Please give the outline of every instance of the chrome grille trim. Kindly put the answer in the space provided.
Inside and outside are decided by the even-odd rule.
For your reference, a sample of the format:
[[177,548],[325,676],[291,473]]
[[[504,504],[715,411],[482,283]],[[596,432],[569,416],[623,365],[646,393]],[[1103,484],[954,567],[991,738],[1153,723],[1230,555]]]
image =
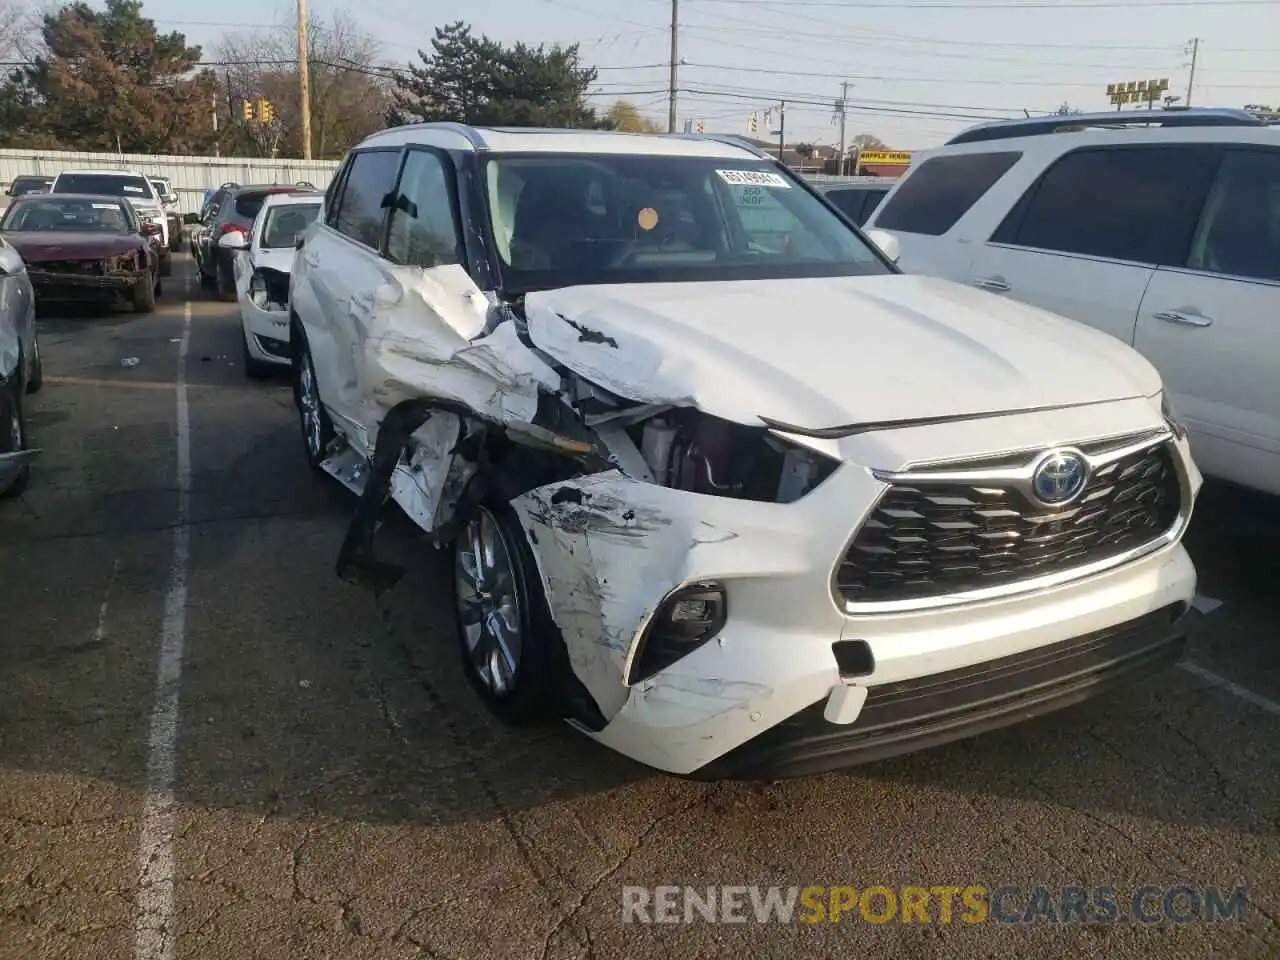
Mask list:
[[[875,477],[888,485],[844,548],[831,574],[832,597],[849,617],[903,613],[965,605],[1039,591],[1091,577],[1168,548],[1180,540],[1190,522],[1195,500],[1186,464],[1168,428],[1092,442],[1056,447],[1049,445],[993,457],[972,458],[915,465],[901,471],[871,471]],[[1179,497],[1176,515],[1168,528],[1145,543],[1107,557],[1042,574],[985,587],[901,599],[860,601],[848,599],[840,584],[841,568],[865,529],[875,521],[881,504],[895,489],[917,484],[962,483],[978,493],[1000,494],[1012,488],[1027,491],[1031,475],[1046,449],[1074,449],[1084,455],[1094,473],[1128,457],[1163,446],[1176,477]],[[1053,515],[1054,508],[1037,508],[1048,515],[1040,519],[1051,521],[1085,509],[1096,495],[1088,492]],[[989,519],[1022,515],[1003,506],[996,506],[991,511],[973,511]],[[1002,531],[974,534],[999,544]]]

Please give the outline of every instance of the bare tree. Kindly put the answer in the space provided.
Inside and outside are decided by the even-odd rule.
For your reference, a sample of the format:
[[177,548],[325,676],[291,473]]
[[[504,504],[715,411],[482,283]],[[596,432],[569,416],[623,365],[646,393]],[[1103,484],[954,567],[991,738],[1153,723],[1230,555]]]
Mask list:
[[[320,158],[340,157],[350,145],[382,127],[389,102],[390,70],[379,65],[379,44],[347,15],[338,11],[328,22],[313,16],[308,26],[310,100],[313,156]],[[291,25],[263,32],[225,35],[219,45],[217,59],[222,66],[230,129],[228,147],[243,146],[265,156],[279,149],[301,156],[301,132],[296,29]],[[255,102],[265,99],[272,104],[273,122],[263,124],[259,117],[246,121],[241,104],[245,101]]]

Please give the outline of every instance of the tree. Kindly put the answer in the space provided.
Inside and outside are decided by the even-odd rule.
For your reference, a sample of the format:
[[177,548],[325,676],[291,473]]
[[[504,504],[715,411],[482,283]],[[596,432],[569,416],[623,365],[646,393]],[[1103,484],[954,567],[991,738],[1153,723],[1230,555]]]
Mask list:
[[619,99],[613,105],[604,115],[603,122],[608,124],[610,128],[626,132],[653,133],[661,132],[662,128],[655,122],[642,116],[635,105],[627,101]]
[[1068,102],[1064,101],[1054,112],[1054,115],[1063,116],[1081,114],[1083,111],[1077,108],[1072,107]]
[[815,154],[815,147],[811,144],[803,142],[794,145],[793,150],[798,156],[804,159],[809,159]]
[[[313,16],[308,23],[309,83],[313,157],[341,157],[352,144],[382,128],[390,98],[390,72],[378,65],[379,45],[346,14],[338,12],[327,22]],[[267,156],[277,150],[301,157],[300,85],[297,70],[297,31],[292,25],[287,29],[224,36],[218,47],[218,59],[227,64],[223,87],[226,103],[223,149]],[[274,114],[273,123],[245,122],[239,106],[242,101],[270,100]]]
[[213,74],[198,70],[201,49],[187,45],[183,33],[158,34],[153,21],[142,16],[140,0],[108,0],[100,13],[82,2],[67,4],[43,16],[40,31],[43,48],[31,66],[14,73],[0,92],[0,117],[5,121],[4,142],[91,150],[148,153],[202,153],[213,140],[209,112],[215,87]]
[[864,133],[853,136],[849,143],[850,147],[859,150],[877,150],[886,148],[886,144],[880,139],[874,135]]
[[397,77],[393,105],[387,117],[393,124],[420,121],[454,121],[480,125],[507,125],[565,127],[597,127],[603,123],[586,101],[587,91],[597,76],[594,68],[582,67],[577,46],[531,47],[521,42],[509,47],[483,36],[473,36],[469,26],[460,21],[435,30],[431,53],[420,49],[421,65],[410,65],[408,74]]

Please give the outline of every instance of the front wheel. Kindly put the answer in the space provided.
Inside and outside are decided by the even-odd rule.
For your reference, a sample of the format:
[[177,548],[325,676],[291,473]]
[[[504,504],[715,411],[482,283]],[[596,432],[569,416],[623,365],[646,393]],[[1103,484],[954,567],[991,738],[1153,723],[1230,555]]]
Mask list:
[[38,337],[33,339],[33,355],[31,371],[26,387],[26,393],[31,394],[37,393],[43,385],[43,368]]
[[463,669],[468,681],[492,713],[507,723],[534,724],[553,717],[559,683],[555,644],[563,642],[550,621],[537,570],[528,542],[513,511],[504,504],[481,506],[454,543],[455,594],[458,620],[458,637]]
[[[27,450],[27,435],[20,396],[15,389],[0,389],[0,453],[13,453]],[[25,464],[7,487],[0,491],[0,498],[10,498],[20,496],[29,485],[31,473],[30,464]]]
[[322,403],[308,344],[300,330],[295,329],[293,335],[299,340],[298,353],[293,366],[295,399],[299,412],[305,456],[309,466],[316,472],[323,473],[322,465],[329,445],[334,436],[332,424]]
[[159,268],[158,275],[161,277],[167,277],[171,275],[172,271],[172,256],[170,252],[166,251],[160,254],[159,261]]
[[135,313],[146,314],[154,312],[156,308],[156,284],[152,277],[147,276],[137,282],[132,295],[133,309]]

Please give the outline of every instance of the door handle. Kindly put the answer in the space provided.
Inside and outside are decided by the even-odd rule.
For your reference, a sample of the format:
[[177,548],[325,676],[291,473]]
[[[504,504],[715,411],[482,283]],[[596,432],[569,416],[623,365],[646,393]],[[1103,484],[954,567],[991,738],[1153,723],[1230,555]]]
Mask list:
[[997,277],[987,277],[975,280],[974,285],[982,289],[994,292],[1006,292],[1011,289],[1009,284],[1001,278]]
[[1211,317],[1195,314],[1184,313],[1173,311],[1154,312],[1153,317],[1162,321],[1172,323],[1203,328],[1211,325],[1213,321]]

